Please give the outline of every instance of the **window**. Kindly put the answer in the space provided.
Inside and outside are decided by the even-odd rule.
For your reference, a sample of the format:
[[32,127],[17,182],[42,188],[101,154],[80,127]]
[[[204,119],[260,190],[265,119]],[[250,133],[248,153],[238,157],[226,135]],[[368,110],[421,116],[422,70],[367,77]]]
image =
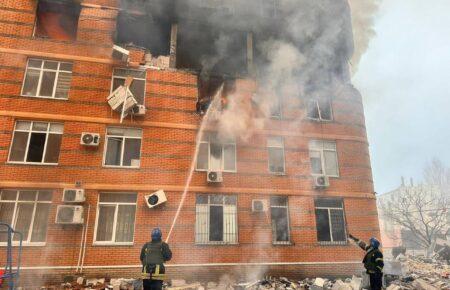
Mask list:
[[316,216],[317,236],[319,242],[328,243],[332,243],[345,244],[347,235],[346,230],[343,203],[341,199],[326,199],[322,198],[315,200],[315,212]]
[[272,239],[274,244],[290,244],[289,229],[289,218],[288,205],[288,201],[287,197],[276,196],[270,198],[271,219],[272,225]]
[[269,170],[271,173],[275,173],[282,174],[285,172],[285,167],[284,146],[282,137],[269,137],[267,141],[268,151]]
[[273,102],[271,105],[270,110],[270,114],[271,118],[277,119],[281,119],[281,101],[278,97],[274,97]]
[[[10,225],[17,231],[23,234],[23,243],[28,243],[32,244],[45,243],[46,239],[48,220],[52,196],[52,192],[47,190],[0,190],[0,223],[5,223]],[[0,233],[0,244],[7,242],[7,233]],[[17,234],[12,236],[13,241],[18,241],[21,239]]]
[[136,206],[137,194],[133,193],[100,193],[99,197],[97,213],[96,226],[94,241],[95,244],[132,244],[134,239],[134,230]]
[[331,101],[328,99],[309,99],[307,105],[307,116],[308,118],[320,121],[330,121],[332,120],[332,116]]
[[14,163],[48,164],[57,164],[58,162],[63,130],[63,124],[57,123],[38,122],[32,121],[17,121],[15,127],[9,158],[9,162]]
[[140,154],[141,146],[142,132],[140,129],[111,127],[107,129],[105,148],[104,166],[117,166],[138,168],[140,165]]
[[130,86],[130,90],[138,104],[145,105],[145,95],[146,75],[146,71],[133,70],[127,69],[114,69],[112,83],[111,92],[113,92],[120,86],[124,85],[127,77],[130,76],[134,78]]
[[70,87],[72,75],[72,69],[73,65],[71,63],[36,59],[28,59],[26,72],[21,94],[23,96],[60,99],[68,99],[68,95]]
[[330,141],[313,140],[309,142],[309,150],[311,167],[313,175],[323,175],[335,177],[339,176],[337,155],[336,148],[336,142]]
[[196,169],[200,171],[213,170],[217,171],[236,172],[236,146],[235,141],[229,140],[219,140],[217,134],[213,133],[204,133],[200,142],[200,144],[197,159]]
[[79,1],[71,0],[73,1],[65,1],[39,0],[37,9],[36,24],[34,35],[37,37],[42,37],[61,40],[76,40],[78,22],[81,9]]
[[236,196],[224,195],[198,195],[196,198],[196,232],[195,239],[197,244],[236,244],[238,235],[237,230],[237,215]]

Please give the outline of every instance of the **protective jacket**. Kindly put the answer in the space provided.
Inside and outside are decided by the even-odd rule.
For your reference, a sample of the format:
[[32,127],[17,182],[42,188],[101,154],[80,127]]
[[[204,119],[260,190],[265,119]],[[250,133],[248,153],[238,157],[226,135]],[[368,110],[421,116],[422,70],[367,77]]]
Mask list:
[[368,245],[362,241],[358,241],[358,244],[366,253],[363,259],[363,263],[367,273],[371,274],[378,273],[382,273],[384,265],[383,256],[382,252],[377,248],[374,248]]
[[170,260],[172,256],[172,253],[167,243],[160,241],[152,241],[145,244],[142,248],[140,258],[141,262],[143,266],[143,279],[164,280],[165,276],[165,271],[164,262]]

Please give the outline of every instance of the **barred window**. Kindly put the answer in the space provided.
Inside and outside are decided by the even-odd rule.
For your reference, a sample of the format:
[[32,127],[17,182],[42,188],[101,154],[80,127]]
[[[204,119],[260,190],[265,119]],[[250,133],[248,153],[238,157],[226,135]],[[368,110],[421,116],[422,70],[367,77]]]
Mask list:
[[337,157],[336,142],[332,141],[314,140],[309,141],[309,151],[312,175],[323,175],[335,177],[339,177],[338,162]]
[[134,231],[136,207],[137,194],[133,193],[100,193],[97,212],[95,236],[94,239],[94,243],[99,244],[132,244],[134,239]]
[[320,198],[315,200],[315,208],[317,231],[317,237],[319,242],[326,243],[336,243],[340,244],[342,243],[346,244],[346,236],[347,238],[343,202],[341,199]]
[[[48,220],[52,196],[52,192],[47,190],[24,190],[4,189],[0,191],[0,223],[5,223],[11,225],[14,229],[23,234],[23,243],[45,243],[47,234]],[[7,242],[7,233],[0,233],[0,244]],[[20,239],[18,235],[13,235],[13,241],[19,241]]]
[[285,172],[285,164],[284,147],[283,138],[281,137],[269,137],[267,141],[268,151],[269,172],[281,174]]
[[196,198],[196,215],[195,240],[197,244],[235,244],[238,242],[237,223],[237,213],[236,196],[230,195],[198,195]]
[[288,199],[287,197],[275,196],[270,198],[271,219],[272,223],[272,239],[274,244],[289,244],[290,242],[289,222]]
[[107,130],[105,146],[104,166],[110,166],[131,167],[136,168],[140,167],[140,157],[142,137],[142,129],[127,128],[109,127]]
[[26,72],[21,94],[23,96],[62,99],[68,99],[68,95],[71,83],[72,73],[72,63],[37,59],[28,59]]
[[55,123],[28,121],[17,121],[15,125],[14,133],[8,161],[12,163],[50,164],[57,164],[58,162],[63,131],[63,124]]
[[198,154],[197,159],[196,169],[199,171],[203,171],[212,170],[219,171],[236,172],[236,144],[234,140],[220,140],[216,133],[204,133],[201,141],[200,142]]

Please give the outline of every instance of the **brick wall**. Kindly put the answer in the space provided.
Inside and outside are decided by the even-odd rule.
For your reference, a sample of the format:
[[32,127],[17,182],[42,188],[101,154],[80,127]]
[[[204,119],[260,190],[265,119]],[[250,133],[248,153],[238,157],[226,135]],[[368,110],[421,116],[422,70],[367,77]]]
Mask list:
[[[74,273],[80,251],[82,227],[55,225],[56,205],[61,204],[62,188],[74,186],[76,181],[81,181],[87,193],[86,209],[90,208],[84,271],[90,275],[99,275],[105,272],[120,276],[137,273],[137,268],[96,269],[95,266],[138,265],[140,248],[148,239],[152,228],[159,225],[166,235],[179,203],[194,151],[196,134],[201,117],[194,112],[197,96],[197,76],[191,72],[178,70],[147,70],[145,105],[148,110],[145,116],[126,120],[120,125],[118,113],[112,113],[106,101],[111,85],[112,71],[117,65],[110,56],[115,23],[117,0],[88,0],[81,12],[76,42],[33,38],[36,0],[5,0],[0,3],[0,188],[44,188],[54,190],[46,245],[41,247],[24,246],[22,264],[30,269],[26,273],[38,273],[38,267],[62,267],[50,271],[53,275]],[[324,262],[319,264],[277,265],[264,267],[269,272],[286,276],[326,274],[345,275],[359,270],[359,264],[326,265],[326,262],[358,262],[363,253],[351,245],[331,246],[318,245],[313,201],[316,196],[332,196],[343,197],[348,232],[365,239],[378,234],[378,223],[361,97],[351,87],[333,99],[334,122],[320,123],[303,120],[291,131],[292,122],[306,107],[301,100],[296,107],[284,107],[282,120],[266,120],[264,130],[258,130],[248,143],[237,143],[237,173],[224,173],[224,182],[219,186],[208,186],[204,172],[195,172],[187,198],[170,242],[174,255],[168,271],[175,275],[212,277],[228,271],[240,273],[238,266],[181,267],[180,264],[261,263],[301,263]],[[209,193],[237,194],[239,241],[238,245],[211,246],[194,244],[195,206],[195,193]],[[7,163],[15,120],[39,120],[65,123],[58,166],[43,166]],[[133,246],[93,246],[93,240],[98,194],[107,191],[138,192],[134,242]],[[68,100],[58,100],[24,97],[20,95],[28,57],[61,60],[73,62],[73,74]],[[111,125],[142,128],[143,132],[140,169],[104,168],[102,164],[106,128]],[[331,178],[329,189],[319,191],[312,189],[308,148],[308,141],[316,138],[336,140],[340,174],[340,178]],[[272,246],[269,216],[251,213],[251,199],[264,198],[275,194],[288,196],[292,245]],[[286,175],[276,176],[268,173],[266,138],[275,135],[284,136],[286,163]],[[147,209],[142,196],[160,188],[166,191],[168,202],[159,209]],[[86,148],[79,144],[81,132],[99,132],[102,140],[98,148]],[[240,81],[239,85],[251,93],[256,85],[251,81]],[[133,50],[133,57],[137,62],[142,59],[143,51]],[[106,5],[112,9],[100,9],[94,5]],[[5,259],[2,251],[0,260]]]

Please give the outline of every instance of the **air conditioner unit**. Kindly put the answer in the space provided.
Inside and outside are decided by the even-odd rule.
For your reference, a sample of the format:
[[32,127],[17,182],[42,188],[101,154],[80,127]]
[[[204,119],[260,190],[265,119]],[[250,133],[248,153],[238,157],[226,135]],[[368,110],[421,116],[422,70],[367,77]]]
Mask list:
[[81,137],[80,143],[81,145],[90,146],[99,146],[100,140],[100,135],[97,133],[92,133],[82,132]]
[[125,62],[127,62],[129,57],[129,50],[127,50],[119,46],[115,45],[113,45],[112,57],[115,59]]
[[146,107],[143,105],[137,104],[139,105],[134,106],[132,110],[133,115],[138,116],[144,116],[146,112]]
[[269,209],[268,208],[267,200],[252,200],[252,212],[265,212]]
[[218,171],[208,171],[207,174],[207,182],[212,183],[219,183],[223,182],[223,179],[222,172]]
[[149,195],[146,195],[145,198],[146,203],[149,208],[152,208],[161,204],[167,201],[166,195],[165,194],[163,190],[159,190]]
[[63,205],[58,205],[57,208],[56,219],[55,223],[60,224],[83,224],[84,222],[84,210],[83,206]]
[[85,193],[84,189],[67,189],[67,188],[63,190],[63,200],[61,201],[68,203],[80,203],[85,201]]
[[314,187],[317,188],[325,188],[329,186],[329,178],[327,176],[323,175],[318,175],[320,176],[313,176],[314,182]]

